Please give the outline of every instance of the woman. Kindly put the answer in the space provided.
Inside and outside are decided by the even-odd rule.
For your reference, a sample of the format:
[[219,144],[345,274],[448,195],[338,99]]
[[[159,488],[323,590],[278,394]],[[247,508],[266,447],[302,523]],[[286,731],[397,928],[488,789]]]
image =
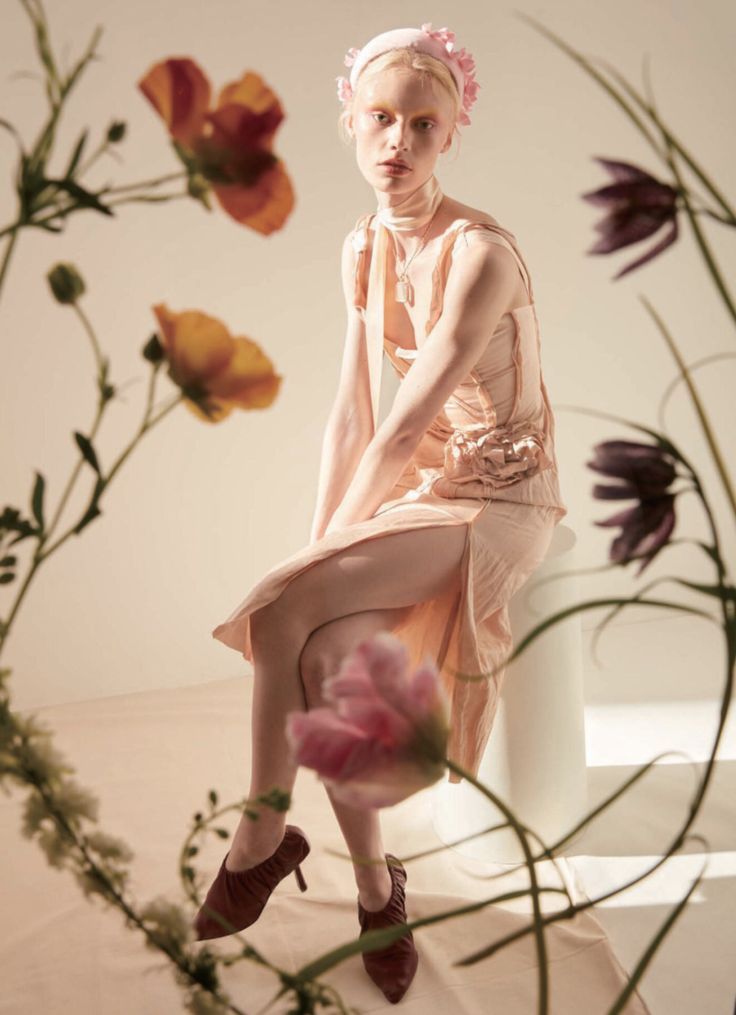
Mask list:
[[[323,704],[320,686],[357,642],[391,629],[408,647],[416,665],[428,651],[436,661],[452,704],[449,756],[475,775],[492,726],[502,673],[481,681],[456,680],[454,673],[489,673],[512,650],[506,605],[545,556],[555,524],[567,513],[558,488],[553,417],[541,373],[539,334],[529,277],[513,236],[489,215],[444,195],[434,174],[437,158],[448,150],[458,123],[466,123],[477,92],[473,59],[465,50],[455,51],[453,33],[427,25],[383,33],[346,57],[351,79],[338,78],[342,122],[355,142],[358,166],[377,196],[377,214],[362,216],[342,246],[342,275],[348,322],[339,388],[326,430],[311,543],[267,573],[213,635],[255,664],[250,801],[274,788],[291,791],[297,771],[284,734],[286,713]],[[293,871],[305,889],[299,865],[310,850],[305,834],[264,803],[252,803],[259,820],[244,816],[205,903],[240,930],[256,921],[277,882]],[[329,795],[355,868],[361,931],[404,921],[405,870],[394,854],[384,853],[378,811],[348,808]],[[365,967],[390,1001],[399,1001],[414,976],[418,958],[411,933],[380,952],[362,953]],[[389,414],[375,427],[383,352],[402,379]],[[195,921],[201,938],[220,936],[227,931],[202,910]]]

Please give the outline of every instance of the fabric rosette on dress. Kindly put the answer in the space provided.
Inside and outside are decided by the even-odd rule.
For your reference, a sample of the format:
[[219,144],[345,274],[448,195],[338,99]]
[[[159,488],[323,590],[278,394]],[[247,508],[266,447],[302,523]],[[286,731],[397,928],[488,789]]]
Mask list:
[[479,423],[456,429],[447,441],[444,448],[444,463],[442,473],[431,484],[432,493],[444,497],[470,497],[491,498],[495,490],[515,484],[551,467],[552,462],[544,449],[544,432],[527,420],[519,420],[514,423],[492,427]]

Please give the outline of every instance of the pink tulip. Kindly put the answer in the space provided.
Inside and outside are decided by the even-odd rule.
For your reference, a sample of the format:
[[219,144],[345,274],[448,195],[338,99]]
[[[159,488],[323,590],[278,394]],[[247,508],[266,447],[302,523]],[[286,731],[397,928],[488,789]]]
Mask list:
[[391,806],[440,779],[446,768],[449,708],[436,668],[428,656],[413,674],[408,673],[408,650],[398,638],[388,632],[382,632],[360,643],[343,661],[338,673],[323,682],[323,697],[335,707],[321,707],[308,711],[289,712],[286,721],[286,734],[295,762],[313,769],[338,799],[349,806],[376,808]]

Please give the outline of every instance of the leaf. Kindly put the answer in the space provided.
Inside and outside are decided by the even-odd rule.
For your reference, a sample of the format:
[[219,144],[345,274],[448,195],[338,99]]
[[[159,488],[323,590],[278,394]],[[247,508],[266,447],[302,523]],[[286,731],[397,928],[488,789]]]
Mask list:
[[719,598],[723,601],[728,601],[736,603],[736,590],[733,586],[727,585],[722,586],[716,585],[711,585],[689,581],[685,579],[675,578],[679,583],[702,593]]
[[[662,396],[658,409],[658,417],[660,421],[660,425],[664,425],[664,415],[667,404],[670,398],[677,387],[685,378],[685,374],[681,370],[669,383]],[[724,359],[736,358],[736,353],[730,352],[722,352],[703,357],[687,365],[687,371],[692,376],[699,368]]]
[[93,209],[111,217],[115,214],[113,210],[102,203],[98,197],[90,191],[80,185],[73,180],[46,178],[43,185],[54,185],[60,190],[69,193],[75,200],[80,207]]
[[598,83],[621,108],[646,138],[656,153],[663,157],[654,136],[648,130],[646,125],[626,99],[583,55],[536,19],[517,11],[517,16],[529,23],[545,36],[564,52]]
[[0,127],[6,128],[9,132],[13,134],[16,139],[20,151],[23,156],[27,158],[23,144],[22,137],[14,126],[8,121],[3,118],[0,118]]
[[[710,613],[673,601],[649,599],[635,597],[611,597],[580,602],[550,615],[526,633],[524,637],[518,641],[510,655],[506,656],[493,672],[497,671],[506,666],[524,651],[527,646],[547,629],[579,612],[609,605],[635,605],[652,606],[668,609],[673,609],[700,616],[715,622],[714,618]],[[490,674],[467,674],[462,671],[452,669],[453,676],[457,679],[472,682],[487,679]]]
[[70,162],[64,175],[67,180],[72,177],[77,167],[87,141],[89,131],[86,128],[82,133],[74,149]]
[[669,914],[660,928],[645,950],[637,965],[623,990],[609,1011],[609,1015],[617,1015],[624,1010],[627,1002],[635,991],[638,984],[663,940],[683,911],[690,897],[702,879],[706,868],[705,862],[700,872],[694,880],[683,897]]
[[37,471],[35,471],[36,478],[31,501],[33,515],[38,524],[39,531],[43,531],[44,527],[43,504],[45,488],[45,480],[42,474]]
[[99,463],[93,446],[90,440],[80,432],[74,431],[74,436],[77,444],[81,451],[84,458],[92,467],[98,475],[101,475]]
[[105,487],[106,483],[105,479],[100,476],[98,476],[89,506],[82,517],[72,531],[77,535],[93,520],[102,513],[98,506],[99,499]]

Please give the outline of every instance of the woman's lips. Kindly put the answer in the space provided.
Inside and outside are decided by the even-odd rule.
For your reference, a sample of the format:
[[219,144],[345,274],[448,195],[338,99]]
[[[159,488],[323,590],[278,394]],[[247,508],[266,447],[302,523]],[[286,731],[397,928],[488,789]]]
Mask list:
[[387,163],[382,163],[380,167],[394,174],[400,174],[405,173],[411,171],[409,167]]

